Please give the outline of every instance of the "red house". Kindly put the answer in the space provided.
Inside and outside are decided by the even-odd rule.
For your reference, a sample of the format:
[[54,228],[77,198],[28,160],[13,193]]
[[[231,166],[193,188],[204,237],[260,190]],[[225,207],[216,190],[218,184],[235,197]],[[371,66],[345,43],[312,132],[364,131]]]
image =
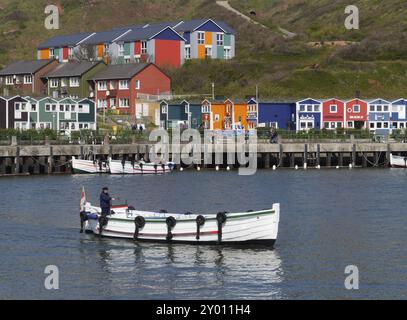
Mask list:
[[346,128],[364,129],[367,127],[368,115],[368,103],[360,99],[354,99],[349,101],[345,102],[345,122]]
[[135,115],[136,107],[136,103],[139,94],[145,94],[156,95],[169,94],[171,90],[171,79],[158,67],[154,64],[138,63],[140,64],[129,64],[109,65],[104,70],[97,74],[90,80],[94,88],[94,93],[98,108],[102,108],[118,110],[121,114],[128,114]]
[[327,129],[331,129],[344,128],[344,117],[345,113],[344,108],[344,102],[340,100],[336,99],[330,99],[322,103],[323,128]]

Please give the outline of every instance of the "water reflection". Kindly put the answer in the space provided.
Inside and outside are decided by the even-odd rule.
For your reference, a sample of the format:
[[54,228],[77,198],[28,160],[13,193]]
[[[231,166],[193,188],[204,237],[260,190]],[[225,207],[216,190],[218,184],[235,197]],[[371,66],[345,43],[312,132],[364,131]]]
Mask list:
[[103,239],[103,247],[96,251],[100,267],[104,274],[105,284],[110,286],[109,291],[116,296],[130,298],[151,299],[167,297],[175,298],[182,297],[191,299],[204,298],[246,299],[253,298],[282,298],[283,296],[278,284],[284,280],[280,256],[276,250],[247,248],[236,248],[228,246],[203,246],[160,244],[134,244],[128,241],[112,240]]

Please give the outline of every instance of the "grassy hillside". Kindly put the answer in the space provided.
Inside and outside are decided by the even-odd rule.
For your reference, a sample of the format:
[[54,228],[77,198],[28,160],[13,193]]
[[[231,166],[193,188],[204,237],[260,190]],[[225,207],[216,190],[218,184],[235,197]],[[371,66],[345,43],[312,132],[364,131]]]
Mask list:
[[[406,96],[407,80],[407,8],[403,0],[356,0],[352,2],[360,8],[360,31],[349,31],[344,28],[344,10],[349,1],[313,0],[231,0],[229,4],[245,13],[256,11],[254,18],[270,28],[266,29],[248,22],[220,7],[212,0],[58,0],[61,9],[61,31],[48,31],[43,27],[45,0],[0,0],[0,65],[18,59],[35,59],[35,48],[42,41],[54,35],[80,31],[107,29],[116,26],[144,22],[210,17],[224,20],[237,30],[237,58],[231,61],[190,61],[180,70],[167,70],[173,78],[173,89],[177,94],[198,93],[211,93],[211,82],[216,82],[216,94],[240,98],[253,94],[257,83],[262,98],[298,98],[307,96],[320,97],[334,96],[341,97],[352,97],[358,89],[364,97],[380,96],[387,98]],[[298,35],[292,39],[285,39],[278,28],[284,28]],[[332,46],[330,42],[342,40],[356,42],[348,46]],[[313,46],[308,43],[323,41],[324,46]]]

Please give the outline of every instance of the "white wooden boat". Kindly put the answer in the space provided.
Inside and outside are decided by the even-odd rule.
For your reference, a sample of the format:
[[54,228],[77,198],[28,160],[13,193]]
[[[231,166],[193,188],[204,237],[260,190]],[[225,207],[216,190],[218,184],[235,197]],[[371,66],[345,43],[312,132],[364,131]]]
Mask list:
[[71,163],[73,172],[77,174],[94,174],[109,173],[110,171],[108,163],[104,161],[103,161],[81,160],[74,157],[72,157]]
[[132,239],[136,241],[165,242],[199,244],[263,244],[271,246],[275,243],[278,233],[280,209],[280,204],[274,204],[272,208],[267,210],[233,213],[224,212],[212,215],[179,214],[159,213],[133,210],[134,208],[126,206],[112,207],[112,214],[106,217],[101,216],[101,209],[82,200],[81,223],[81,232],[85,231],[102,237]]
[[407,168],[407,157],[397,156],[390,154],[390,164],[392,167],[401,168]]
[[110,173],[113,174],[159,174],[170,173],[175,167],[173,163],[157,164],[153,163],[137,162],[131,163],[133,162],[125,161],[125,162],[118,160],[109,160]]

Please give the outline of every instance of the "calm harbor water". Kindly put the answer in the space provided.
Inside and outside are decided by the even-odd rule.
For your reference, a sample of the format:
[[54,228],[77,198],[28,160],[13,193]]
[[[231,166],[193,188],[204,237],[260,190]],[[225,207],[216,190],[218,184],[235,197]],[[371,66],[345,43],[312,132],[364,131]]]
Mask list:
[[[260,171],[253,177],[241,177],[235,172],[187,172],[158,177],[137,176],[55,176],[4,178],[0,180],[0,299],[280,299],[378,299],[407,298],[407,229],[406,194],[407,170],[365,170],[277,171]],[[82,184],[86,188],[89,201],[97,202],[99,190],[107,184],[113,193],[137,208],[148,210],[166,209],[171,212],[217,213],[215,212],[268,208],[274,201],[282,204],[280,235],[274,250],[264,249],[155,244],[135,244],[130,241],[99,239],[93,236],[79,234],[79,195]],[[44,270],[47,265],[57,265],[60,273],[60,291],[47,291],[44,287]],[[360,275],[360,290],[349,291],[344,288],[345,277],[344,270],[347,265],[357,265]]]

